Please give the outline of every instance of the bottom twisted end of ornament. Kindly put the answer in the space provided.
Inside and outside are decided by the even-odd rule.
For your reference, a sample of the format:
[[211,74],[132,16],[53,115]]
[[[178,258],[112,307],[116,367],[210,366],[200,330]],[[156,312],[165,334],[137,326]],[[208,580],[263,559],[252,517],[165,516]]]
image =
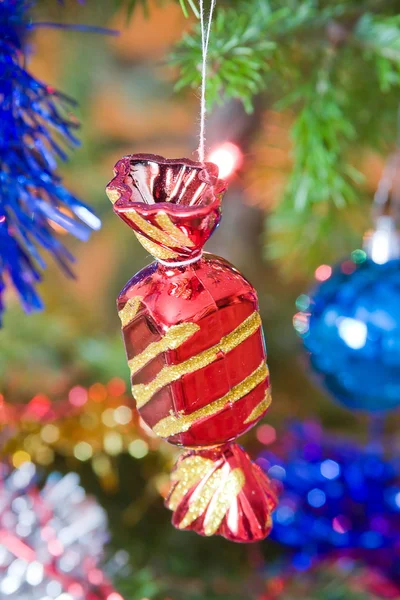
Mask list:
[[203,536],[220,535],[232,541],[245,543],[263,540],[272,530],[272,511],[277,507],[277,499],[274,486],[262,470],[252,462],[246,452],[237,444],[228,444],[221,447],[188,451],[180,457],[172,474],[172,486],[165,505],[173,511],[172,523],[179,529],[192,530]]

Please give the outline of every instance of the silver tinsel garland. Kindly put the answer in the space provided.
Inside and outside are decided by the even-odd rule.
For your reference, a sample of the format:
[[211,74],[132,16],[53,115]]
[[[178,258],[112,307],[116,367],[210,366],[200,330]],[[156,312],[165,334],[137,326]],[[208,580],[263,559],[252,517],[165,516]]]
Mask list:
[[13,470],[0,463],[0,599],[9,600],[123,600],[109,584],[99,566],[108,537],[106,512],[91,498],[87,496],[84,490],[79,484],[79,477],[73,473],[65,475],[51,474],[41,489],[37,486],[38,474],[33,463],[26,463]]

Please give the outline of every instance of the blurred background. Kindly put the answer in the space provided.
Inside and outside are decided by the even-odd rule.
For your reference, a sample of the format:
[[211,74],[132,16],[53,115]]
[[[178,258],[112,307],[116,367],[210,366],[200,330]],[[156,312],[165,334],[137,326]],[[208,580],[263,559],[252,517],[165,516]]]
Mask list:
[[[199,120],[199,96],[195,90],[174,91],[176,72],[165,59],[171,48],[195,18],[186,19],[177,3],[150,3],[150,13],[137,9],[131,19],[101,2],[82,5],[69,2],[64,6],[46,6],[46,20],[106,26],[120,31],[119,37],[43,28],[30,37],[29,69],[35,76],[68,93],[80,103],[75,112],[81,122],[81,145],[60,168],[67,187],[93,208],[104,224],[85,245],[66,236],[63,240],[77,258],[73,269],[77,279],[67,279],[49,259],[47,273],[39,288],[47,307],[44,312],[25,316],[11,286],[4,295],[7,308],[1,334],[0,376],[1,392],[2,447],[15,469],[30,461],[46,472],[79,473],[83,488],[105,509],[108,519],[107,576],[123,598],[131,600],[159,599],[172,600],[231,600],[287,598],[355,598],[394,597],[348,584],[348,574],[337,568],[335,555],[311,577],[320,595],[311,595],[307,580],[291,589],[292,551],[274,539],[248,546],[236,545],[216,537],[208,539],[174,530],[162,501],[168,490],[168,473],[176,458],[176,450],[153,436],[136,415],[129,390],[129,377],[115,304],[116,296],[129,279],[151,260],[125,224],[115,217],[104,190],[117,160],[127,153],[145,152],[170,157],[195,157]],[[318,260],[286,270],[284,262],[266,259],[269,215],[281,191],[290,162],[290,112],[276,112],[262,104],[249,115],[239,101],[232,99],[211,112],[207,125],[208,154],[225,149],[233,166],[223,204],[223,220],[206,249],[229,260],[254,284],[259,296],[273,386],[273,402],[266,418],[241,440],[253,457],[278,450],[290,434],[288,421],[294,420],[309,424],[303,439],[317,435],[319,445],[327,437],[364,446],[370,443],[370,416],[349,411],[327,397],[310,379],[292,319],[302,307],[302,295],[325,276],[320,264],[341,259],[361,245],[362,231],[370,225],[367,209],[357,212],[358,234],[347,245],[339,242],[327,258],[320,250]],[[372,152],[365,155],[366,191],[372,197],[382,170],[383,160]],[[386,433],[392,434],[399,425],[398,416],[392,414]],[[289,571],[282,570],[286,559]]]

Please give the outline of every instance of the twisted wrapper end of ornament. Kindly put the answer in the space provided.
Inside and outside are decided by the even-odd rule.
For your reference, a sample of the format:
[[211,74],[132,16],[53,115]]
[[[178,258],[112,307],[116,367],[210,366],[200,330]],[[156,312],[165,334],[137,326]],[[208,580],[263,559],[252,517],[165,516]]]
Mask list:
[[192,530],[203,536],[220,535],[232,541],[245,543],[260,541],[268,535],[272,528],[272,513],[278,504],[274,486],[262,470],[251,461],[249,457],[238,444],[228,444],[222,447],[199,450],[191,450],[181,456],[172,474],[172,486],[165,505],[174,512],[172,522],[179,529]]
[[201,256],[202,248],[218,224],[221,216],[221,200],[226,187],[226,183],[218,179],[218,167],[212,163],[200,163],[185,159],[177,159],[169,160],[156,155],[138,154],[124,157],[114,167],[115,178],[106,187],[107,195],[113,204],[114,212],[132,228],[141,244],[157,259],[174,263],[195,259]]

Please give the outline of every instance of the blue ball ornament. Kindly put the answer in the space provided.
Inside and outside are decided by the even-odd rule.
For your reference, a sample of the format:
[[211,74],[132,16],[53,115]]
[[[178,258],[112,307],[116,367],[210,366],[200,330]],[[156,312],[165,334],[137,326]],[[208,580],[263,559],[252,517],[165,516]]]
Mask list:
[[391,410],[400,405],[400,259],[390,260],[380,265],[369,258],[362,250],[353,252],[353,260],[347,260],[332,269],[325,264],[316,270],[316,277],[323,280],[309,295],[302,294],[296,302],[300,311],[294,318],[294,326],[303,341],[313,371],[322,385],[332,396],[349,409],[366,411],[372,413]]

